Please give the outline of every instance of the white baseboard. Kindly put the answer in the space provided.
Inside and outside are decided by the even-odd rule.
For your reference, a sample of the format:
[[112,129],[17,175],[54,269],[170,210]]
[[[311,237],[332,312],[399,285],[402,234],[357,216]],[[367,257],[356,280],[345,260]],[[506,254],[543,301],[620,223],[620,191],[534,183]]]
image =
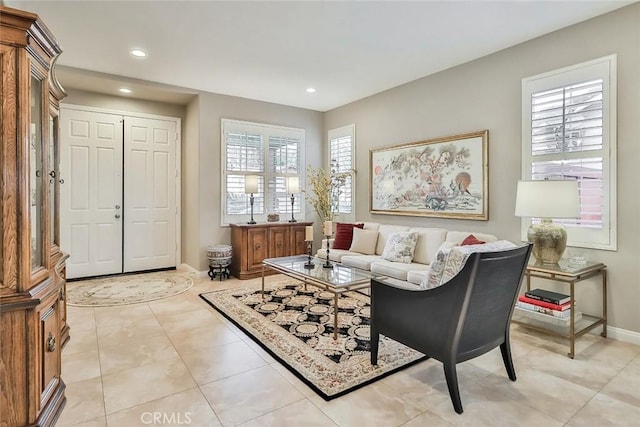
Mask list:
[[[632,331],[614,327],[608,326],[607,329],[607,337],[613,339],[633,344],[640,345],[640,333]],[[596,327],[596,331],[601,329],[597,328]]]

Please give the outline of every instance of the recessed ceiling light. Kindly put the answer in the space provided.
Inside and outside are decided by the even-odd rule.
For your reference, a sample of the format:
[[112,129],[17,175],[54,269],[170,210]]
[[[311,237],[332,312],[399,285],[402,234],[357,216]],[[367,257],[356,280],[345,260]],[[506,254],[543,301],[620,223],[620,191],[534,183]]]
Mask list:
[[315,93],[316,91],[316,89],[312,87],[310,87],[305,90],[309,93]]
[[131,49],[130,54],[133,55],[135,57],[142,58],[147,56],[147,54],[144,50],[135,48],[137,49]]
[[132,90],[128,88],[121,88],[118,90],[122,93],[128,94],[133,92],[132,91]]

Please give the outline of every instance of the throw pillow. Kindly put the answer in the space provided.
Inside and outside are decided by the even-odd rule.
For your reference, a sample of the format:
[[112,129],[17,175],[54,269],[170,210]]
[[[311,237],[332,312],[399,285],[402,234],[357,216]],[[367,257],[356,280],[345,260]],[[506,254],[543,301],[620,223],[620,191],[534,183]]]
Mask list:
[[371,255],[375,254],[375,250],[377,242],[378,236],[378,231],[372,230],[366,230],[353,227],[353,237],[351,245],[348,251],[355,252],[367,255]]
[[358,228],[362,229],[365,225],[362,223],[357,224],[347,223],[336,223],[335,239],[333,245],[333,249],[338,249],[349,250],[352,243],[353,235],[353,229]]
[[484,244],[485,242],[478,239],[472,234],[471,234],[465,238],[461,243],[460,246]]
[[411,263],[413,259],[415,248],[419,234],[416,232],[397,232],[390,235],[386,243],[382,256],[383,259],[394,262]]

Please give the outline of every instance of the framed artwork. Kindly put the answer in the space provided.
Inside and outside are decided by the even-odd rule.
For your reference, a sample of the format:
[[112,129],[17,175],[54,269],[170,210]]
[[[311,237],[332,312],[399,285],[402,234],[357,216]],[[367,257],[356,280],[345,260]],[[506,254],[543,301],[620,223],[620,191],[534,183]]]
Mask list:
[[477,132],[434,139],[393,146],[389,146],[370,150],[370,213],[381,214],[438,217],[477,220],[488,220],[488,129]]

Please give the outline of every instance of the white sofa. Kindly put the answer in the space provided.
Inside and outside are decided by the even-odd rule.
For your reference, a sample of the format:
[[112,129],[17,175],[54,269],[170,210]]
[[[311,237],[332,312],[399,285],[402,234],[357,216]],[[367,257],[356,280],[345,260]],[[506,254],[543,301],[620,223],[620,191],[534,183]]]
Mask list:
[[[427,277],[427,273],[441,245],[446,241],[459,244],[472,233],[479,240],[489,243],[497,240],[496,236],[489,234],[470,231],[454,231],[438,228],[429,228],[389,225],[371,222],[364,222],[364,230],[377,231],[377,240],[374,254],[370,255],[339,249],[332,249],[333,239],[329,239],[330,251],[329,256],[330,260],[369,271],[384,276],[419,285]],[[388,238],[394,232],[418,232],[419,236],[416,245],[412,263],[393,262],[383,259],[382,255]],[[317,258],[326,259],[326,240],[323,240],[323,246],[317,250]]]

